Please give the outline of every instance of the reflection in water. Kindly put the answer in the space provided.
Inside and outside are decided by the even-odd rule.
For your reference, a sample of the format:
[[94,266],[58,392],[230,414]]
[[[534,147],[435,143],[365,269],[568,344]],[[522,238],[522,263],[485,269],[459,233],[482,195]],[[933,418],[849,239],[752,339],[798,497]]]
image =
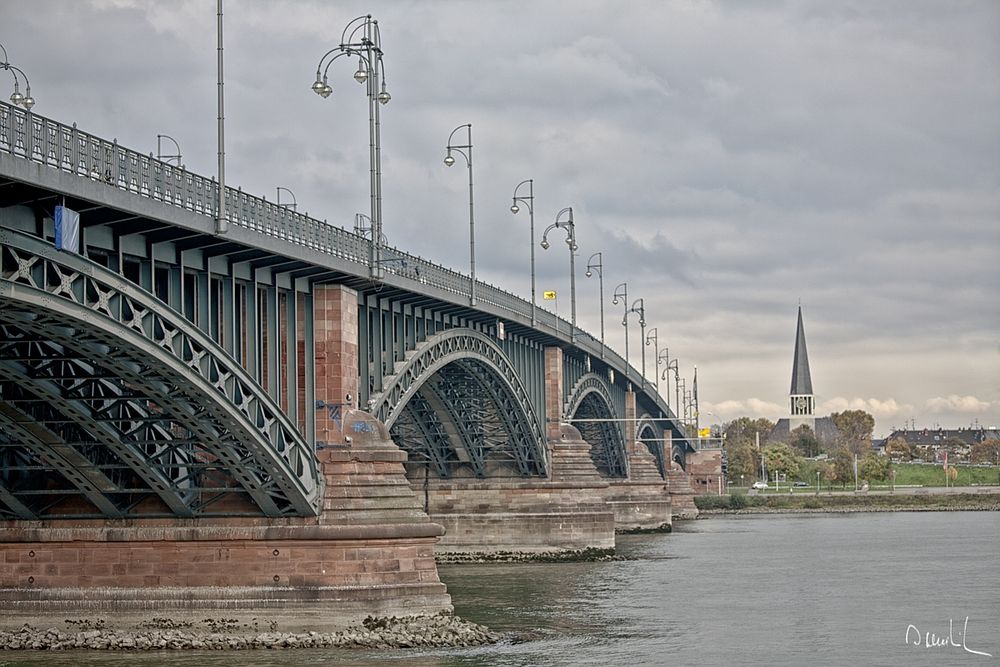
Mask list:
[[[172,666],[235,665],[246,667],[309,665],[386,665],[416,667],[566,665],[634,666],[668,664],[825,664],[940,665],[981,658],[958,652],[932,651],[904,644],[906,625],[947,630],[949,618],[969,619],[970,646],[1000,656],[1000,585],[992,573],[1000,545],[1000,512],[745,516],[683,523],[670,535],[619,536],[619,551],[631,559],[602,563],[486,564],[445,565],[439,568],[460,616],[518,636],[499,645],[472,649],[404,650],[390,652],[327,650],[142,654],[141,663]],[[130,667],[138,661],[135,655],[95,652],[46,655],[21,652],[0,654],[0,667],[25,664],[58,667],[105,665]]]

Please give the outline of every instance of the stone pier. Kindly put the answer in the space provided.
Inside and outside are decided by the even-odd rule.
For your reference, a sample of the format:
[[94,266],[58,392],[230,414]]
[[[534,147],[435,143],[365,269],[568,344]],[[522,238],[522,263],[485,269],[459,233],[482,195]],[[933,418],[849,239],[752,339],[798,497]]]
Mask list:
[[232,619],[241,624],[259,623],[262,629],[331,631],[356,623],[368,615],[385,616],[451,611],[450,598],[437,573],[433,547],[445,530],[426,516],[404,475],[405,454],[389,440],[385,426],[364,412],[349,410],[341,416],[345,443],[330,443],[317,453],[325,481],[322,511],[316,518],[278,518],[10,521],[0,524],[0,626],[48,622],[78,616],[107,618],[114,627],[129,627],[154,617],[200,622],[208,616]]

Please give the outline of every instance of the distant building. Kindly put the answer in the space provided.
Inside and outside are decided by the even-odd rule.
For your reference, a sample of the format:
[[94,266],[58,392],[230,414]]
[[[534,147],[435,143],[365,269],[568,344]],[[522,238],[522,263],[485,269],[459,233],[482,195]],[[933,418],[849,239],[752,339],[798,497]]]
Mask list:
[[902,438],[911,446],[928,446],[936,448],[942,445],[948,440],[956,440],[970,446],[991,438],[1000,440],[1000,432],[994,427],[985,428],[981,427],[971,428],[947,429],[938,428],[928,429],[894,429],[886,439],[887,442],[895,438]]
[[815,417],[815,403],[804,330],[801,306],[799,305],[793,358],[792,377],[789,398],[789,417],[779,419],[768,439],[773,442],[789,442],[792,431],[802,426],[808,426],[823,446],[832,445],[840,432],[830,417]]

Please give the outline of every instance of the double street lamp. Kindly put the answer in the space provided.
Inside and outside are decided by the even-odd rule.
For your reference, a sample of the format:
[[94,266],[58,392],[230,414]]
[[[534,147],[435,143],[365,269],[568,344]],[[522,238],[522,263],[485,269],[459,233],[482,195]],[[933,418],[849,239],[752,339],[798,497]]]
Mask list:
[[[10,72],[14,80],[14,89],[9,98],[11,103],[17,106],[21,106],[28,111],[35,105],[35,101],[31,94],[30,83],[25,72],[18,67],[9,62],[8,56],[5,48],[0,43],[0,51],[3,59],[0,63],[0,68]],[[25,94],[21,94],[19,87],[22,78],[25,85]]]
[[586,277],[591,277],[596,270],[599,280],[600,327],[601,330],[602,358],[604,357],[605,337],[603,298],[603,273],[602,252],[596,252],[589,259],[586,273]]
[[[661,379],[669,381],[669,372],[673,369],[675,380],[675,409],[679,409],[680,404],[679,395],[679,376],[678,363],[677,359],[669,359],[669,350],[665,347],[658,353],[657,360],[657,365],[665,364]],[[670,408],[669,384],[666,393],[667,407]]]
[[[528,179],[519,183],[515,188],[513,196],[513,202],[510,208],[511,212],[516,215],[520,209],[518,205],[519,201],[527,207],[529,213],[530,229],[530,261],[531,283],[531,300],[532,304],[531,319],[532,326],[536,325],[536,289],[534,225],[533,206],[533,179]],[[527,183],[528,190],[528,194],[519,196],[518,191]]]
[[[565,207],[556,216],[555,222],[551,224],[544,230],[542,240],[539,245],[546,250],[551,246],[547,240],[547,233],[556,228],[564,229],[567,234],[566,242],[569,250],[570,260],[571,309],[571,341],[575,341],[576,327],[575,269],[575,254],[578,248],[575,238],[575,227],[572,207]],[[567,220],[561,221],[562,214],[567,214]]]
[[[645,317],[644,302],[642,298],[638,298],[633,303],[631,307],[625,312],[625,320],[631,312],[638,315],[641,332],[640,340],[645,340],[645,330],[646,322]],[[641,382],[641,386],[644,386],[646,380],[645,375],[645,345],[641,345],[641,367],[642,371]]]
[[340,44],[327,52],[321,57],[316,73],[316,79],[310,88],[320,96],[327,99],[334,91],[328,82],[328,71],[333,62],[342,57],[358,56],[358,67],[353,76],[359,84],[367,84],[367,95],[369,103],[370,175],[370,217],[373,229],[369,258],[370,274],[372,278],[381,278],[381,269],[379,240],[382,226],[381,207],[381,180],[379,107],[388,103],[391,97],[386,88],[383,59],[378,22],[369,14],[351,20],[342,32]]
[[[470,233],[470,275],[471,279],[470,294],[470,305],[475,307],[476,303],[475,245],[474,220],[472,150],[471,123],[457,126],[450,134],[446,148],[447,153],[443,163],[450,168],[455,162],[452,152],[456,152],[463,156],[467,162],[469,178],[469,211]],[[452,139],[456,133],[463,128],[467,130],[467,142],[463,144],[453,144]]]
[[628,378],[630,366],[629,359],[628,313],[629,311],[627,282],[624,282],[615,287],[612,304],[617,305],[620,298],[624,305],[625,310],[623,315],[622,324],[625,330],[625,344],[626,378]]
[[[659,363],[658,336],[657,328],[654,327],[650,330],[645,339],[645,345],[648,346],[652,342],[654,349],[654,357],[657,361],[657,366]],[[659,373],[654,373],[654,383],[657,394],[659,394],[659,388],[658,384],[659,380]]]

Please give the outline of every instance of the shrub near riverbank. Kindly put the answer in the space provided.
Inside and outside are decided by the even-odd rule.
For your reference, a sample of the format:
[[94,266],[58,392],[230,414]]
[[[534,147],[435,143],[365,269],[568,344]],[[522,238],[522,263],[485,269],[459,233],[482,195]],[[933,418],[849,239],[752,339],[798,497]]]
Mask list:
[[857,495],[759,495],[733,494],[720,496],[695,496],[695,503],[699,510],[710,513],[714,510],[724,512],[820,511],[952,511],[983,510],[1000,511],[1000,496],[987,494]]

